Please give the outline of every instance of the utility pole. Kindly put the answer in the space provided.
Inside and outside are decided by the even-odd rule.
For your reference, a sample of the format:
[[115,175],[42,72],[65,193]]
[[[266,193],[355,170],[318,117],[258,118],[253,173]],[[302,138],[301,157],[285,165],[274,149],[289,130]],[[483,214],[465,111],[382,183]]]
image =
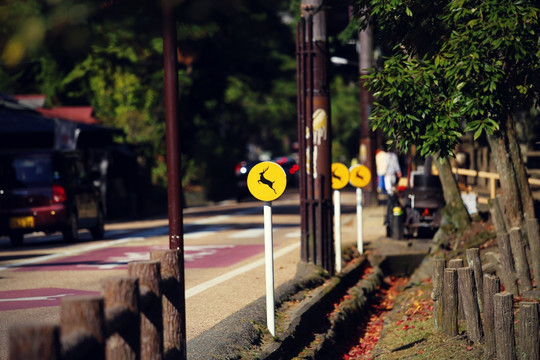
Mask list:
[[373,68],[373,58],[372,33],[369,24],[366,29],[359,31],[359,63],[360,85],[361,115],[361,133],[359,155],[359,162],[368,167],[373,175],[370,184],[364,188],[365,203],[370,204],[376,201],[377,189],[377,175],[375,163],[375,148],[376,144],[374,139],[374,135],[369,124],[369,117],[371,112],[372,102],[371,94],[366,87],[362,76],[369,74],[369,68]]
[[302,15],[297,34],[298,113],[298,132],[301,174],[300,181],[301,221],[301,239],[302,243],[301,254],[302,260],[316,264],[333,274],[334,270],[332,209],[331,182],[331,133],[329,88],[327,70],[329,58],[327,49],[326,14],[322,4],[323,0],[303,0],[301,5]]

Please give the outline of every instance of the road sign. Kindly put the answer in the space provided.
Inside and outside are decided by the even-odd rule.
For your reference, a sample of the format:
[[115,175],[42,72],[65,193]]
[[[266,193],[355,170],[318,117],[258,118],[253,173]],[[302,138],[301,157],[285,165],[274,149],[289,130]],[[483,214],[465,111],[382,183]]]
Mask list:
[[276,163],[267,161],[256,164],[250,171],[248,175],[247,182],[248,188],[252,195],[259,200],[264,201],[271,201],[275,200],[281,196],[286,188],[287,182],[286,174],[282,167]]
[[349,181],[349,170],[344,164],[340,163],[332,163],[331,167],[332,179],[332,188],[336,190],[342,189],[346,186]]
[[363,165],[355,165],[350,168],[350,183],[354,186],[358,188],[362,188],[366,186],[370,183],[371,179],[371,172],[367,166]]

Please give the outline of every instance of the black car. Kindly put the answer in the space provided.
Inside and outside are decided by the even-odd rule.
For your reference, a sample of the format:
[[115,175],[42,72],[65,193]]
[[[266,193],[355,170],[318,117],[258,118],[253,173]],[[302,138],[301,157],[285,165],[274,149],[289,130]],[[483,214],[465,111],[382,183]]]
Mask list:
[[61,231],[66,241],[74,241],[78,239],[78,228],[87,228],[94,239],[100,239],[104,237],[104,211],[102,203],[100,190],[94,185],[92,179],[86,175],[79,153],[74,151],[64,151],[46,150],[44,151],[16,152],[0,153],[0,235],[8,235],[14,246],[22,244],[24,238],[24,234],[39,231],[49,233]]

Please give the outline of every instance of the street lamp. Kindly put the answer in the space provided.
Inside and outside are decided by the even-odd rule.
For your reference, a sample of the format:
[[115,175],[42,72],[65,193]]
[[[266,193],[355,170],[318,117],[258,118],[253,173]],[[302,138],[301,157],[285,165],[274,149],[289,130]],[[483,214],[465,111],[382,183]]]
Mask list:
[[352,61],[345,58],[333,56],[330,59],[331,62],[336,65],[348,65],[359,66],[358,62]]

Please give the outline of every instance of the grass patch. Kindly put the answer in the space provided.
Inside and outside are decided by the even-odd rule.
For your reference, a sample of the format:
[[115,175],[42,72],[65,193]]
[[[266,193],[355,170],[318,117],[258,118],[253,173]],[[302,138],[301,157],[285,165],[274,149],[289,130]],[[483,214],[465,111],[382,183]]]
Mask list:
[[442,334],[434,332],[432,315],[433,311],[433,304],[430,297],[432,286],[428,279],[403,290],[397,297],[394,308],[388,315],[385,321],[384,331],[370,357],[365,357],[364,359],[466,359],[481,359],[483,350],[481,346],[471,344],[463,335],[455,338],[447,338]]

